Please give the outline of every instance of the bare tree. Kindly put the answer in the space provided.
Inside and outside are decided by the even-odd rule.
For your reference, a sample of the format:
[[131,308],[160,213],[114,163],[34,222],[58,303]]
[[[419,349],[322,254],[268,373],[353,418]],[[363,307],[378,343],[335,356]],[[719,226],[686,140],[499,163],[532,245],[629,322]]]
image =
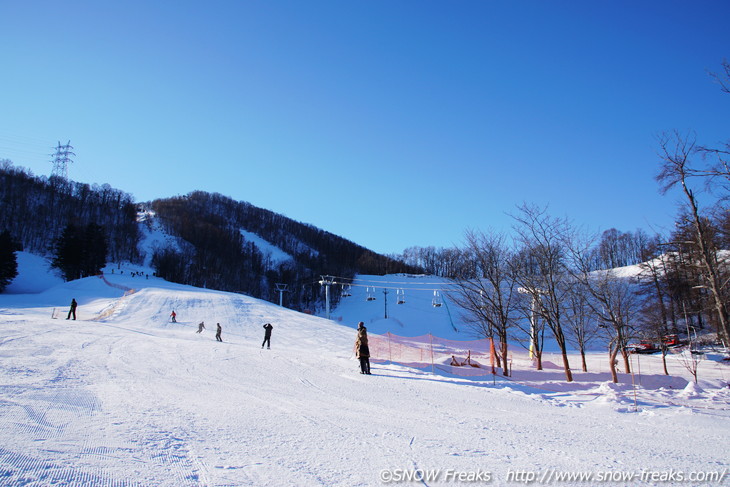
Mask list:
[[599,326],[607,339],[609,354],[609,363],[613,382],[618,382],[616,367],[618,353],[621,353],[624,363],[625,372],[630,373],[631,369],[627,349],[628,340],[633,336],[634,328],[632,324],[635,320],[639,307],[639,302],[629,279],[617,276],[613,270],[597,271],[583,276],[582,282],[589,290],[592,298],[589,302],[592,309],[599,321]]
[[563,324],[565,313],[566,299],[573,282],[566,268],[566,251],[564,240],[570,226],[566,220],[549,217],[545,209],[525,204],[518,208],[519,213],[513,216],[517,223],[515,227],[517,238],[523,248],[524,254],[531,256],[532,266],[524,267],[517,277],[519,287],[531,297],[539,316],[550,330],[561,352],[566,379],[569,383],[573,380],[567,353],[566,337]]
[[701,276],[705,282],[699,285],[709,290],[713,301],[720,333],[724,335],[726,342],[730,337],[730,331],[728,310],[724,297],[727,293],[728,280],[721,280],[720,264],[717,251],[707,233],[706,219],[701,216],[698,202],[693,191],[688,184],[688,179],[698,174],[691,166],[690,159],[695,147],[694,137],[686,136],[675,131],[671,134],[665,134],[660,140],[662,167],[657,179],[661,186],[661,191],[665,193],[675,186],[680,186],[685,199],[689,217],[694,229],[693,242],[698,251],[703,272]]
[[626,346],[633,333],[632,323],[635,319],[638,311],[638,302],[633,283],[629,278],[621,277],[613,270],[591,270],[591,252],[592,242],[596,239],[588,238],[582,238],[576,234],[571,234],[565,241],[570,253],[571,263],[567,268],[583,292],[583,305],[587,306],[598,322],[599,333],[604,336],[608,344],[609,356],[609,364],[613,381],[618,382],[616,367],[618,353],[622,354],[626,372],[630,373],[630,364]]
[[498,341],[498,351],[497,361],[505,376],[509,376],[508,359],[508,330],[514,321],[515,297],[515,281],[510,262],[512,254],[507,245],[503,234],[487,234],[470,231],[466,233],[466,254],[471,256],[476,275],[451,279],[456,285],[456,291],[450,294],[451,299],[470,314],[472,327],[478,334]]
[[595,325],[596,318],[594,313],[589,304],[589,294],[585,287],[580,285],[577,285],[572,287],[568,295],[568,303],[566,317],[567,331],[568,329],[567,340],[578,349],[581,356],[581,364],[583,372],[587,372],[586,349],[590,342],[597,338],[598,334],[598,329]]
[[669,316],[668,307],[671,307],[671,299],[668,292],[667,277],[669,275],[667,261],[668,256],[662,252],[659,246],[660,239],[657,235],[653,241],[646,246],[643,253],[644,261],[640,266],[640,273],[638,277],[640,294],[645,297],[640,313],[641,319],[640,328],[645,335],[658,344],[661,352],[664,374],[669,376],[666,360],[668,349],[664,341],[669,329]]

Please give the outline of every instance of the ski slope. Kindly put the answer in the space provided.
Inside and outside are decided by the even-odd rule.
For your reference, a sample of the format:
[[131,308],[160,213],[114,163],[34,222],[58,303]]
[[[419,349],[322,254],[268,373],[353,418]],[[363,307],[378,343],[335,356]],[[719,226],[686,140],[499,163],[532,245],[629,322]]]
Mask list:
[[[430,333],[436,336],[457,340],[470,340],[475,338],[470,329],[466,326],[459,310],[448,298],[449,283],[446,279],[432,276],[403,274],[382,276],[370,275],[361,275],[356,277],[348,289],[351,296],[342,298],[331,314],[331,319],[338,322],[355,328],[359,321],[363,321],[371,333],[383,334],[388,332],[404,336],[412,336]],[[438,302],[441,306],[434,306],[434,292],[438,293]],[[350,282],[340,278],[339,282]],[[403,293],[399,297],[398,290]],[[369,301],[368,297],[375,298]],[[402,303],[398,304],[399,298]]]
[[[352,350],[357,310],[337,309],[344,322],[297,313],[253,298],[168,283],[157,278],[107,272],[105,277],[60,283],[24,257],[19,284],[0,297],[0,481],[3,486],[371,486],[388,484],[425,485],[521,485],[534,476],[558,485],[667,485],[667,480],[641,480],[647,473],[720,474],[728,470],[727,441],[730,413],[727,365],[703,363],[697,387],[681,374],[668,380],[645,372],[635,404],[630,379],[623,374],[621,385],[608,384],[606,374],[576,374],[576,384],[567,387],[552,371],[521,371],[518,381],[483,378],[463,378],[390,364],[373,364],[373,376],[360,376]],[[263,323],[273,323],[272,350],[262,350]],[[72,297],[78,301],[78,321],[64,319]],[[681,485],[728,485],[727,473],[721,478]],[[576,473],[592,476],[588,481],[557,477]],[[217,322],[223,326],[222,344],[213,340]],[[597,370],[604,355],[589,358]],[[176,310],[178,323],[169,323],[171,309]],[[205,321],[205,332],[196,334],[198,322]],[[641,366],[650,371],[651,356]],[[597,476],[614,475],[608,483]]]

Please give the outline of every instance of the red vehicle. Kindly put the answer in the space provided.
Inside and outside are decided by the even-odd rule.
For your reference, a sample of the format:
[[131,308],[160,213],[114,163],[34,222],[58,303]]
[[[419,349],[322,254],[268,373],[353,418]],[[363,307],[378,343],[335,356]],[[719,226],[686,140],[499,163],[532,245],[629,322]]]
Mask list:
[[662,338],[662,342],[665,346],[669,348],[676,347],[682,345],[682,342],[676,334],[672,334],[670,335],[666,335]]
[[655,347],[654,343],[648,340],[642,340],[637,343],[628,344],[627,349],[632,353],[649,354],[657,352],[659,350]]

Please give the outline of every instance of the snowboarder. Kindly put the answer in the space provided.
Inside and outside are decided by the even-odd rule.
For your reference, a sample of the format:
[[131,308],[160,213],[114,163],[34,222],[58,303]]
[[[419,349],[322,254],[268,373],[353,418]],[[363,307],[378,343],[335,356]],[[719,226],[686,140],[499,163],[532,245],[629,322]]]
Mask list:
[[263,349],[265,344],[267,344],[267,349],[270,349],[270,342],[271,334],[273,327],[269,322],[262,327],[265,329],[265,335],[263,343],[262,341],[262,346],[261,348]]
[[76,313],[77,303],[74,297],[72,300],[67,318],[66,317],[67,320],[71,318],[71,316],[73,316],[73,320],[76,320]]
[[217,323],[216,340],[222,342],[221,334],[222,330],[220,323]]
[[176,323],[176,314],[174,310],[172,310],[170,317],[171,317],[171,321],[172,323]]
[[202,332],[205,327],[204,322],[200,322],[198,326],[198,329],[196,333],[202,333]]
[[363,322],[358,322],[358,332],[355,344],[355,353],[360,362],[361,374],[371,375],[369,358],[370,356],[368,344],[367,330]]

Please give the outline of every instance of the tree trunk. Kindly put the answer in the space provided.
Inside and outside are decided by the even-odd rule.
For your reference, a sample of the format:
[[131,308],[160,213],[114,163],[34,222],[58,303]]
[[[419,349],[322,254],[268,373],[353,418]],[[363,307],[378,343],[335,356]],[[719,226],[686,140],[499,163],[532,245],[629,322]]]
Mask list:
[[573,380],[572,373],[570,367],[565,339],[561,329],[557,327],[557,332],[554,332],[554,335],[558,344],[560,348],[563,362],[564,370],[567,382],[572,382]]
[[627,352],[625,347],[621,347],[621,352],[624,363],[625,373],[630,374],[631,370],[629,356],[628,352]]
[[508,345],[506,341],[501,341],[500,345],[500,349],[502,354],[503,362],[503,375],[507,377],[510,376],[510,372],[508,364]]
[[582,371],[584,372],[588,372],[587,367],[585,349],[581,344],[580,351],[581,357]]
[[566,379],[567,382],[572,382],[573,380],[572,374],[567,353],[567,349],[564,340],[557,340],[560,347]]
[[572,382],[573,380],[572,373],[570,368],[569,361],[567,354],[567,349],[566,351],[564,347],[561,351],[566,379],[567,382]]
[[609,362],[612,379],[613,383],[618,383],[618,376],[616,368],[616,364],[617,362],[616,357],[618,353],[618,348],[610,350],[609,355]]

